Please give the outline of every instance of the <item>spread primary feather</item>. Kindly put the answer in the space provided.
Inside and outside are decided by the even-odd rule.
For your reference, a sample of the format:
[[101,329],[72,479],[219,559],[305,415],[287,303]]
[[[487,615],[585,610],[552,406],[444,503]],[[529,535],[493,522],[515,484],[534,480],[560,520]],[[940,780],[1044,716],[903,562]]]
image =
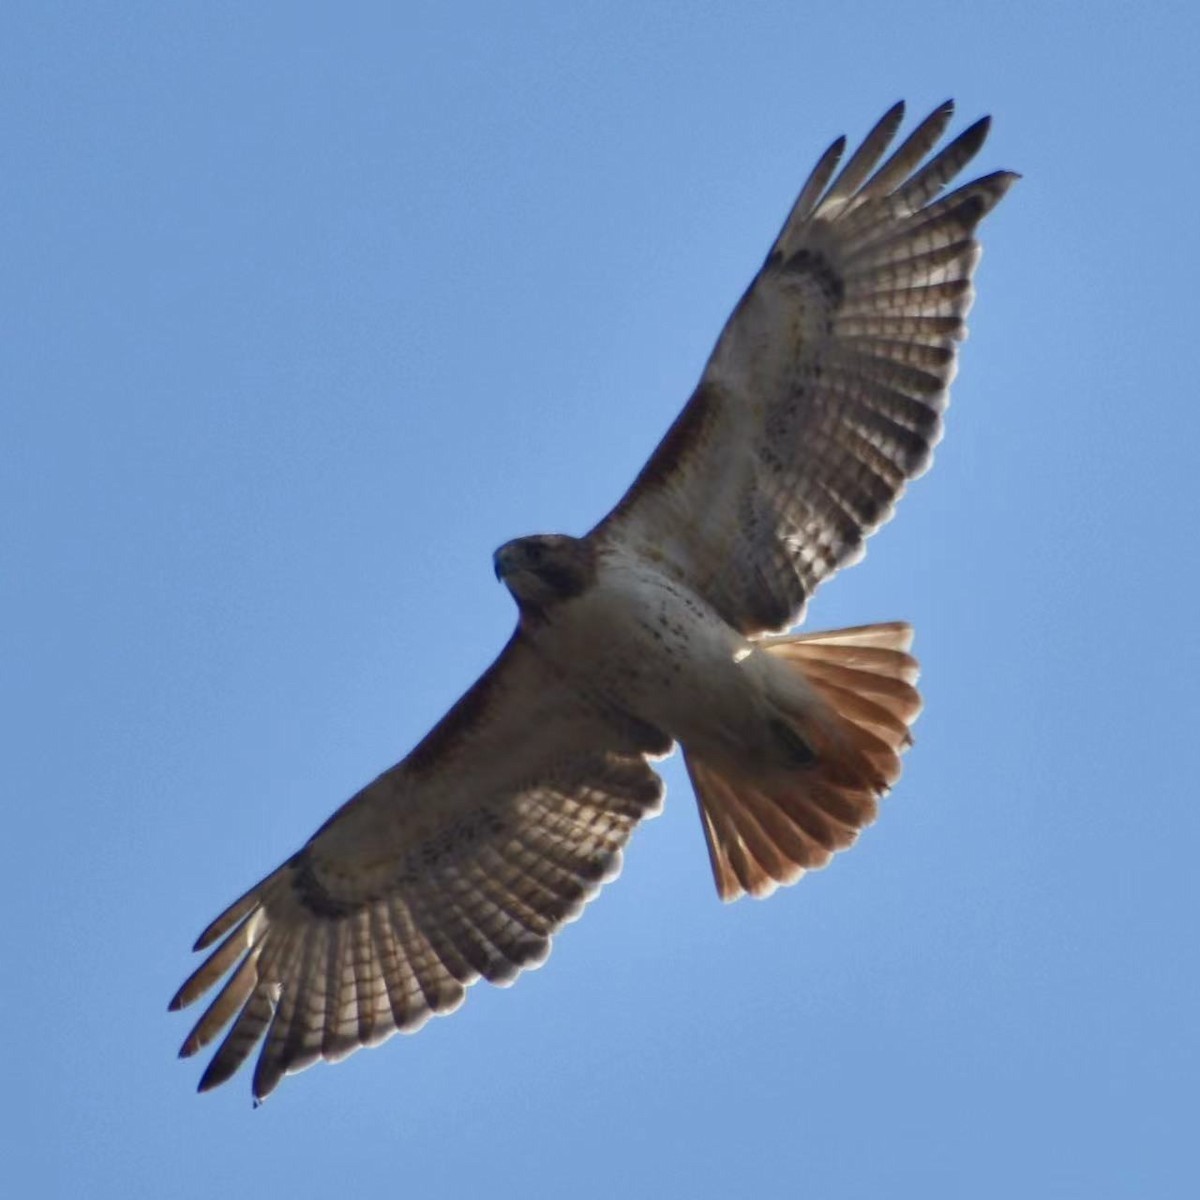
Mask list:
[[496,552],[496,569],[519,605],[518,629],[493,665],[410,755],[355,795],[295,854],[221,914],[196,943],[211,952],[170,1003],[182,1008],[229,976],[182,1045],[186,1057],[225,1035],[201,1079],[202,1091],[226,1080],[261,1044],[251,1086],[261,1100],[290,1072],[344,1055],[458,1007],[467,986],[481,977],[502,985],[546,958],[552,936],[617,870],[634,825],[661,805],[662,783],[649,761],[680,744],[698,802],[720,897],[767,894],[851,844],[897,777],[919,702],[909,626],[898,623],[788,636],[817,585],[860,555],[865,538],[890,515],[908,480],[923,470],[938,439],[979,253],[975,229],[1017,176],[999,171],[940,195],[983,144],[989,123],[980,120],[929,158],[953,114],[949,103],[934,110],[880,166],[904,116],[902,104],[889,110],[835,178],[843,138],[822,155],[758,273],[724,328],[693,396],[624,497],[585,538],[549,535],[517,539]]

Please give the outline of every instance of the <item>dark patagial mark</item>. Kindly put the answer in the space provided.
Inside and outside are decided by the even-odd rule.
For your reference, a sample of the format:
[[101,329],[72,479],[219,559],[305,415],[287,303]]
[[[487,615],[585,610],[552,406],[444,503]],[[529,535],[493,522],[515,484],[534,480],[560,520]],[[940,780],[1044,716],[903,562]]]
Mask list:
[[718,407],[717,396],[712,387],[702,383],[697,389],[664,436],[628,491],[598,529],[602,529],[605,523],[618,517],[633,504],[642,493],[659,487],[669,480],[701,438],[706,427],[716,415]]
[[[485,718],[485,714],[499,692],[503,666],[519,634],[514,634],[512,639],[487,671],[482,674],[406,758],[404,764],[405,770],[417,774],[432,769],[437,769],[462,739],[474,731]],[[339,809],[318,833],[339,816]]]

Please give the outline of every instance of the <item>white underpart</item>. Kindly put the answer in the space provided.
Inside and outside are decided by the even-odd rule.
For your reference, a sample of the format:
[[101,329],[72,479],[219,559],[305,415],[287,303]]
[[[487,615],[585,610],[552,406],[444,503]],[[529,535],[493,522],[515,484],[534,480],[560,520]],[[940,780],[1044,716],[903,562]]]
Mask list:
[[773,738],[769,722],[783,710],[803,707],[810,694],[802,677],[731,628],[701,599],[649,563],[635,557],[612,553],[601,556],[596,582],[579,597],[556,607],[534,641],[576,687],[601,703],[617,707],[662,730],[703,758],[743,762],[772,756]]

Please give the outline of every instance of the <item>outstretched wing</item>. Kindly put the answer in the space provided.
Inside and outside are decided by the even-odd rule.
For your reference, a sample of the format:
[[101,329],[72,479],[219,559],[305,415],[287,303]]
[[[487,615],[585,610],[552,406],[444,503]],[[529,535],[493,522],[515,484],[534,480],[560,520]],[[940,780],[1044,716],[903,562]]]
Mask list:
[[930,115],[877,170],[904,116],[902,103],[890,109],[830,184],[845,145],[839,138],[818,162],[761,269],[724,328],[695,393],[624,498],[594,531],[596,537],[634,545],[707,598],[728,622],[747,634],[792,626],[818,583],[860,555],[864,539],[889,516],[907,481],[925,469],[942,430],[942,416],[972,295],[971,278],[980,253],[974,231],[1018,176],[998,171],[935,199],[982,146],[990,122],[981,119],[922,165],[954,111],[949,102]]
[[466,987],[481,976],[502,985],[546,957],[552,936],[620,866],[622,848],[636,823],[660,806],[663,785],[644,757],[670,745],[650,729],[625,729],[558,685],[517,634],[495,663],[408,758],[376,779],[339,810],[300,851],[223,913],[197,940],[197,951],[224,939],[171,1000],[172,1010],[190,1004],[232,968],[228,981],[186,1039],[180,1054],[193,1055],[233,1023],[199,1083],[203,1091],[228,1079],[265,1038],[253,1079],[255,1099],[266,1097],[283,1077],[322,1058],[334,1060],[459,1006]]

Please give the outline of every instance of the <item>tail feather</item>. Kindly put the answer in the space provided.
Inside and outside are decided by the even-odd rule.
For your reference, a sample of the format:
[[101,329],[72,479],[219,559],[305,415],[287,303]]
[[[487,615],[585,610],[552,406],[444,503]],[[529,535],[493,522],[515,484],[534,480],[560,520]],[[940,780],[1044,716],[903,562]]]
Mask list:
[[729,790],[721,777],[708,774],[700,764],[685,757],[685,762],[697,796],[709,795],[713,798],[711,803],[700,803],[711,864],[719,892],[723,899],[744,889],[753,891],[772,888],[770,877],[749,852],[746,838],[739,833],[738,824],[741,806],[735,793]]
[[778,885],[796,881],[806,868],[824,865],[832,855],[796,821],[788,810],[749,786],[734,790],[737,785],[708,766],[704,761],[685,755],[685,761],[695,792],[701,799],[701,811],[712,868],[720,897],[728,901],[747,891],[760,898],[772,893]]
[[890,623],[812,634],[765,638],[757,646],[793,667],[806,680],[806,703],[782,714],[813,755],[812,761],[786,770],[735,772],[726,762],[718,765],[684,749],[685,762],[699,802],[715,881],[722,900],[731,900],[746,892],[760,897],[829,862],[835,852],[847,848],[877,815],[878,800],[900,776],[900,755],[912,743],[909,727],[920,711],[916,661],[909,653],[913,630],[905,623]]

